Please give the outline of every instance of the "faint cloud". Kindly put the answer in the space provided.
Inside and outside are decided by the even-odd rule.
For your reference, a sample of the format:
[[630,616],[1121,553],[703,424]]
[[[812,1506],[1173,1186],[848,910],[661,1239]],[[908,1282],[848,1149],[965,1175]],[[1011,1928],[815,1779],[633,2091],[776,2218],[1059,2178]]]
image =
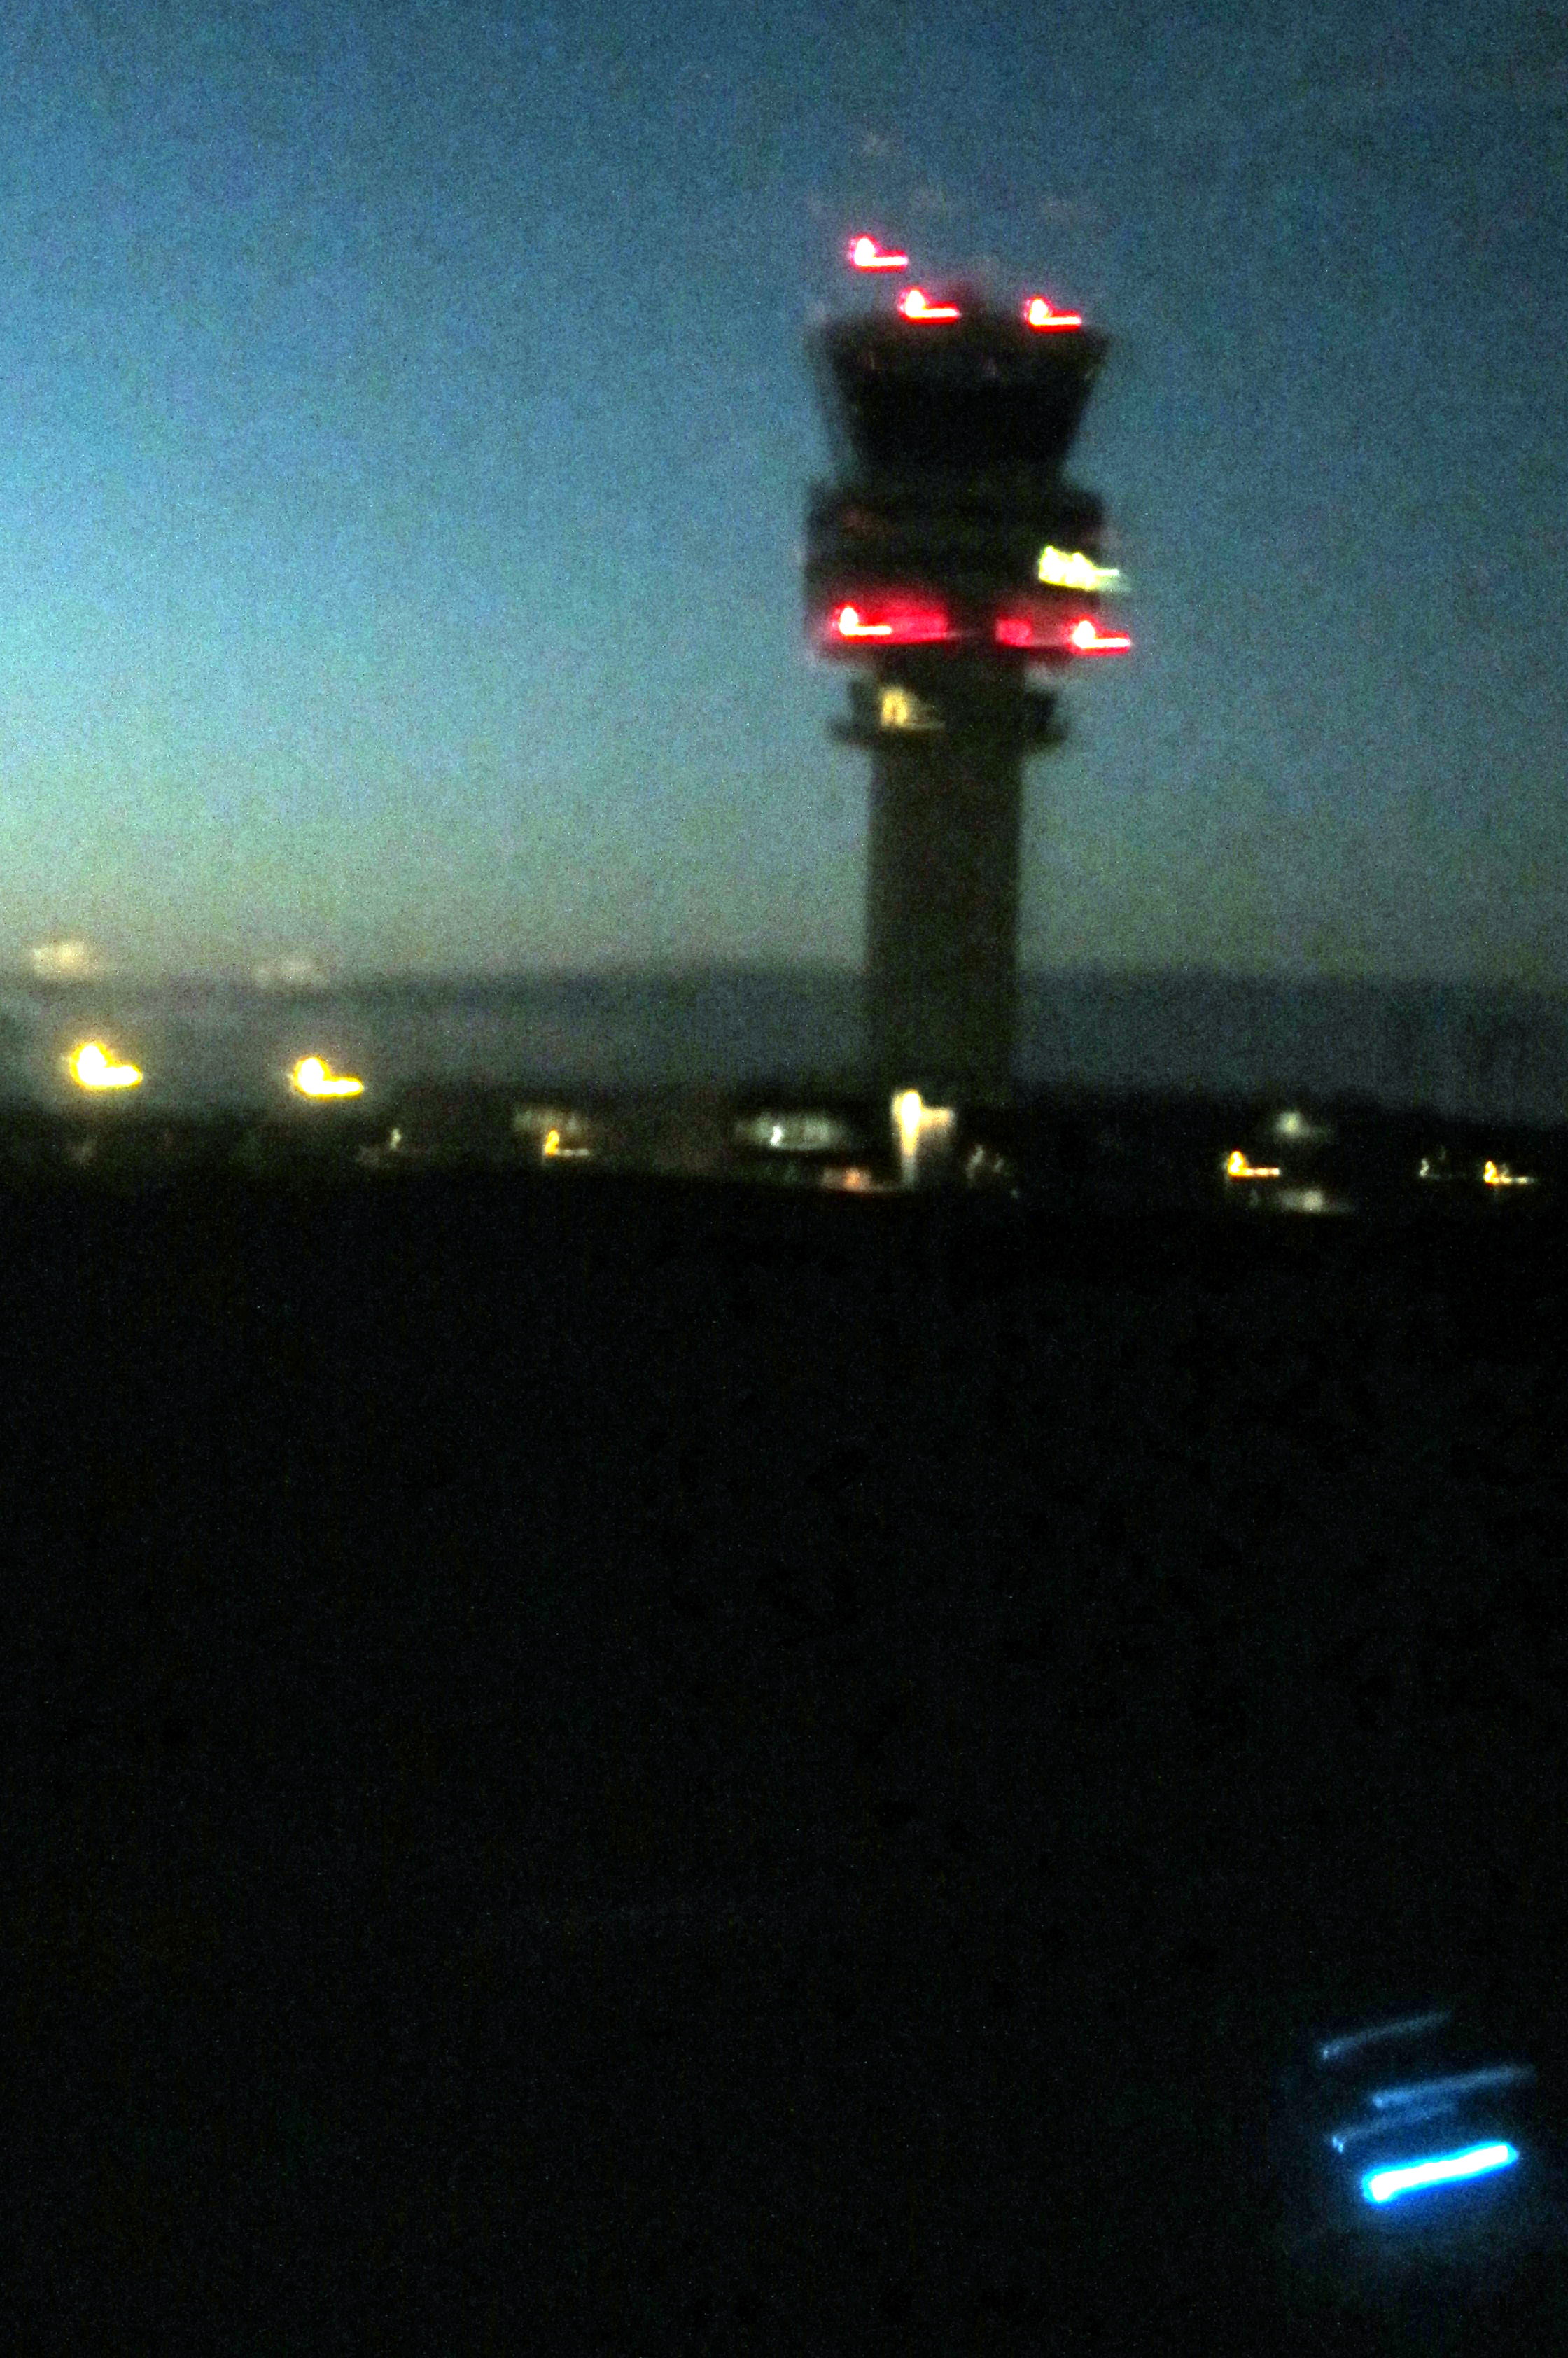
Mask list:
[[55,935],[29,947],[27,961],[38,979],[53,981],[101,979],[106,972],[106,962],[95,946],[81,936]]

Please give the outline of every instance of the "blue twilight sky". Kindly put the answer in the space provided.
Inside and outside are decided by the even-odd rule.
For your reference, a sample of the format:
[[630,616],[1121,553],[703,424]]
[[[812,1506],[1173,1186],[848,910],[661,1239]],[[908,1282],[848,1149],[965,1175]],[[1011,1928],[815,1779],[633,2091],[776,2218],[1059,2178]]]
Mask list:
[[840,269],[842,237],[863,225],[899,238],[930,271],[962,266],[1073,300],[1117,340],[1074,470],[1109,499],[1133,587],[1137,654],[1073,683],[1074,743],[1033,771],[1023,935],[1029,962],[1568,981],[1563,628],[1568,577],[1568,22],[1561,9],[1444,0],[1399,12],[1260,0],[1057,0],[1050,7],[974,0],[449,5],[421,0],[14,0],[0,16],[0,964],[52,926],[82,931],[133,965],[204,968],[302,945],[377,969],[859,957],[865,790],[862,759],[827,739],[843,683],[803,654],[796,575],[803,490],[824,463],[800,343],[823,305],[892,298]]

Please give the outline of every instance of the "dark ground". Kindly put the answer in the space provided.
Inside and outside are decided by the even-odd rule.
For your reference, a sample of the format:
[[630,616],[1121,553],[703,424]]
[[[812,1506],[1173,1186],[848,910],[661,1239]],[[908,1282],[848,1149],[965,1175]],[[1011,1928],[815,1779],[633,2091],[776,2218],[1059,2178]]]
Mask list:
[[[1349,1223],[975,1227],[969,1206],[479,1179],[357,1193],[0,1198],[8,1290],[0,1448],[11,1567],[4,1704],[5,1974],[18,2194],[8,2203],[22,2350],[1056,2351],[1395,2347],[1387,2318],[1354,2338],[1331,2272],[1290,2273],[1260,2135],[1271,2069],[1300,2031],[1461,1986],[1520,2023],[1549,2077],[1563,2042],[1565,1410],[1563,1265],[1547,1230],[1396,1234]],[[1550,2351],[1558,2277],[1543,2263],[1511,2292],[1510,2331]],[[1458,2294],[1404,2327],[1428,2347],[1476,2315]]]

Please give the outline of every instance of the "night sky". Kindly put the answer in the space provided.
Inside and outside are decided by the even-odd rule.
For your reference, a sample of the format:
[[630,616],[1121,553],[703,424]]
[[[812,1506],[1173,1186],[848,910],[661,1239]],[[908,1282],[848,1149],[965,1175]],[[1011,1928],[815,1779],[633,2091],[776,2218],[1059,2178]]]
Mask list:
[[1568,586],[1568,22],[1561,11],[1441,0],[1418,9],[960,1],[531,7],[339,0],[12,0],[0,34],[0,320],[5,431],[0,440],[0,960],[63,926],[135,967],[205,969],[304,945],[355,968],[489,969],[654,961],[851,962],[860,956],[866,770],[825,734],[844,683],[803,652],[797,571],[805,486],[825,465],[801,340],[826,306],[892,300],[840,266],[844,236],[867,227],[906,243],[924,272],[962,269],[1075,304],[1115,339],[1073,471],[1108,496],[1132,588],[1137,654],[1073,682],[1074,742],[1032,772],[1023,947],[1028,963],[1568,982],[1563,627]]

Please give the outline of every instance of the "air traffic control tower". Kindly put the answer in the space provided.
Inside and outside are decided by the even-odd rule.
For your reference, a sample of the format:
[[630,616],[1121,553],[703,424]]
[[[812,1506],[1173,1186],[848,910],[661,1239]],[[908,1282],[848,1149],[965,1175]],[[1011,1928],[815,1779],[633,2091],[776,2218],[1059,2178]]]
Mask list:
[[871,1079],[880,1090],[916,1089],[927,1102],[977,1108],[1005,1104],[1011,1087],[1023,768],[1029,754],[1064,741],[1057,696],[1031,676],[1127,649],[1130,638],[1105,620],[1120,575],[1104,563],[1103,503],[1064,481],[1062,471],[1107,349],[1105,339],[1037,295],[1002,310],[960,288],[939,297],[912,286],[891,309],[832,321],[816,336],[812,352],[838,474],[810,495],[806,560],[806,631],[816,652],[854,666],[848,717],[834,732],[872,756],[865,944]]

